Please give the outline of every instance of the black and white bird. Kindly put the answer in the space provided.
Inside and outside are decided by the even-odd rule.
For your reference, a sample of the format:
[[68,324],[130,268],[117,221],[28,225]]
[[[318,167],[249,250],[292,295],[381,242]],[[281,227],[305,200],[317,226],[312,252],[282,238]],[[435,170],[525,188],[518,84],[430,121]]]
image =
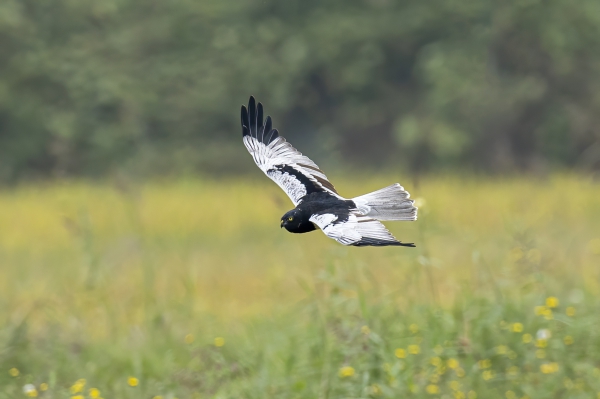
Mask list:
[[401,246],[414,247],[414,243],[401,243],[378,220],[403,221],[413,221],[417,219],[417,209],[409,198],[409,193],[398,183],[364,195],[349,199],[340,196],[324,174],[314,162],[294,148],[273,128],[270,116],[263,120],[263,107],[261,103],[256,104],[254,97],[250,97],[248,108],[241,106],[241,117],[243,141],[258,167],[271,179],[283,189],[296,207],[283,215],[280,226],[293,233],[306,233],[320,228],[326,235],[344,245],[363,246]]

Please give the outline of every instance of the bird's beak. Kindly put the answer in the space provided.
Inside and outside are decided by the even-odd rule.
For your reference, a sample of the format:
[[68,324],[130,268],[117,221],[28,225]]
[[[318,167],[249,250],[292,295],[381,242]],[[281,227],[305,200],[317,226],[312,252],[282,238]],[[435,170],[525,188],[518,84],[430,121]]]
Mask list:
[[282,228],[284,224],[284,220],[281,220],[280,228]]

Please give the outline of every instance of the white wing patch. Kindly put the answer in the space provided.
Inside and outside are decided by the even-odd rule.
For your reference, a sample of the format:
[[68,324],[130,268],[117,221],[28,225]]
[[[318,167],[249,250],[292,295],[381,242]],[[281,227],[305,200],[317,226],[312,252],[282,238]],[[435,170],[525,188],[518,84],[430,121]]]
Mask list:
[[343,197],[339,196],[325,175],[312,160],[302,154],[292,146],[282,137],[278,137],[267,145],[248,135],[243,138],[243,142],[257,165],[265,174],[279,185],[287,194],[295,205],[298,205],[300,199],[308,193],[308,187],[295,176],[287,172],[277,170],[275,166],[288,166],[303,176],[320,190],[328,193],[338,198],[343,199]]
[[312,216],[309,220],[321,228],[326,235],[344,245],[369,246],[403,245],[412,246],[411,244],[402,244],[387,230],[383,224],[367,216],[362,215],[358,213],[350,213],[347,221],[337,222],[339,216],[324,213]]
[[305,185],[300,182],[295,176],[285,172],[276,169],[272,169],[265,172],[273,181],[277,183],[290,198],[295,206],[299,203],[301,198],[307,194],[307,190]]

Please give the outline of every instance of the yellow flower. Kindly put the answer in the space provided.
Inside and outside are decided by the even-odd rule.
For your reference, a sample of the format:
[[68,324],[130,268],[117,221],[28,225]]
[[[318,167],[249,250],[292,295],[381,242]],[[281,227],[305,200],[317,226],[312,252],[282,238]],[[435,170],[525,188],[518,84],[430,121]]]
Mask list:
[[32,397],[36,397],[38,396],[38,392],[34,385],[32,384],[27,384],[23,386],[23,391],[27,396]]
[[446,367],[442,365],[441,365],[437,367],[437,370],[436,370],[439,375],[443,375],[446,371]]
[[475,391],[472,390],[468,392],[467,397],[469,399],[476,399],[477,397],[477,395]]
[[96,388],[90,388],[89,391],[89,396],[94,399],[96,399],[100,397],[100,391]]
[[576,312],[576,309],[573,307],[567,307],[565,312],[567,316],[571,317],[575,316]]
[[506,391],[505,395],[506,399],[516,399],[516,395],[513,391],[509,390],[510,391]]
[[494,374],[493,370],[485,370],[482,374],[483,379],[486,381],[487,381],[494,378]]
[[71,399],[85,399],[83,395],[77,394],[79,395],[72,396]]
[[408,353],[415,355],[420,353],[420,346],[418,345],[409,345],[408,348]]
[[73,394],[79,393],[83,391],[83,389],[85,386],[85,380],[79,380],[76,382],[70,388],[70,392]]
[[130,376],[127,381],[128,385],[132,387],[134,387],[138,386],[139,382],[139,381],[136,377]]
[[370,329],[367,325],[363,325],[361,328],[361,332],[365,335],[371,334],[370,333]]
[[49,387],[47,383],[41,383],[39,389],[40,387],[40,391],[44,391],[48,390]]
[[548,308],[557,308],[559,305],[559,299],[553,296],[549,296],[551,297],[547,297],[545,303]]
[[512,324],[512,331],[518,333],[519,333],[523,331],[523,324],[518,322]]
[[454,399],[465,399],[465,394],[461,391],[455,391],[454,394]]
[[457,376],[460,378],[464,377],[466,374],[464,369],[462,368],[457,368],[455,371]]
[[426,386],[426,392],[430,394],[436,394],[440,392],[439,387],[438,385],[430,384]]
[[536,306],[534,309],[535,314],[539,316],[542,316],[546,310],[547,308],[544,306]]
[[548,308],[544,310],[543,315],[546,320],[551,320],[555,317],[553,317],[553,313],[551,309]]
[[447,360],[446,364],[448,368],[452,369],[456,369],[459,367],[459,363],[457,359],[453,358],[451,358]]
[[418,325],[413,323],[409,326],[409,330],[414,334],[416,334],[419,330],[419,329]]
[[491,360],[489,359],[478,360],[478,365],[480,369],[485,369],[491,367]]
[[567,345],[572,345],[574,341],[572,336],[565,336],[563,340],[566,346]]
[[187,334],[186,334],[184,338],[184,342],[187,344],[192,344],[194,342],[195,338],[193,334],[189,333]]
[[536,347],[541,348],[546,348],[547,346],[547,340],[545,339],[537,339],[536,342]]
[[500,346],[496,347],[496,353],[500,355],[504,355],[507,354],[508,350],[508,347],[505,345],[498,345]]
[[522,336],[522,341],[525,343],[530,343],[532,340],[532,335],[528,333],[527,333]]
[[537,359],[538,358],[541,359],[545,358],[546,355],[545,350],[541,349],[539,349],[535,351]]
[[397,348],[394,353],[396,357],[402,359],[406,357],[406,350],[402,348]]
[[440,357],[434,357],[430,359],[430,363],[434,366],[438,366],[442,364],[442,361]]
[[454,380],[449,382],[449,385],[452,390],[457,391],[459,390],[461,385],[459,381]]
[[541,365],[540,366],[540,371],[545,374],[549,374],[557,372],[559,370],[559,366],[558,363],[554,362],[550,363],[545,363]]
[[17,377],[20,373],[18,369],[16,368],[11,368],[9,371],[9,375],[11,375],[13,377]]
[[217,347],[221,347],[225,345],[225,339],[222,337],[216,337],[214,340],[214,345]]
[[355,370],[353,367],[349,366],[343,366],[345,367],[341,367],[339,371],[339,376],[342,378],[350,377],[354,376],[355,372]]
[[163,397],[159,395],[155,396],[154,395],[153,399],[163,399]]

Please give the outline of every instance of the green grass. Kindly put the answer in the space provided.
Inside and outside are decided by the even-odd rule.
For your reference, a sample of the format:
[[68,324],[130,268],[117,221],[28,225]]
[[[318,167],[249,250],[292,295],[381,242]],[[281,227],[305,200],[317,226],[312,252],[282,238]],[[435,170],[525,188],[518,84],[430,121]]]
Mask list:
[[[417,223],[386,223],[400,240],[417,243],[417,248],[345,248],[319,232],[294,236],[279,228],[279,219],[292,205],[275,185],[265,180],[217,182],[191,179],[138,185],[62,182],[0,191],[0,398],[26,397],[22,386],[33,383],[40,398],[69,398],[99,388],[102,398],[426,398],[597,398],[600,384],[600,185],[585,177],[570,175],[544,179],[424,178],[417,187],[402,182],[422,205]],[[395,177],[351,180],[335,177],[340,194],[352,197],[396,181]],[[138,378],[138,386],[128,386],[128,377]]]

